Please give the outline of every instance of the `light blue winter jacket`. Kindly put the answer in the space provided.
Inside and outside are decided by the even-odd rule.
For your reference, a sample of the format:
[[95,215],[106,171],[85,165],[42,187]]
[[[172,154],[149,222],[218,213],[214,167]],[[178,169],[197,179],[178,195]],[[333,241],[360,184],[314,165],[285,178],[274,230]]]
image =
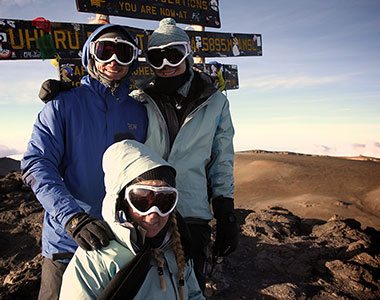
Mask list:
[[[73,253],[77,246],[64,229],[65,224],[74,214],[84,211],[96,217],[101,219],[101,205],[105,192],[101,162],[104,151],[113,143],[116,134],[126,134],[141,142],[145,141],[147,126],[147,119],[145,107],[129,96],[129,85],[127,81],[121,84],[113,95],[108,87],[89,76],[85,76],[81,82],[81,86],[66,92],[61,92],[51,101],[45,105],[39,114],[33,128],[32,135],[21,163],[24,182],[30,186],[45,210],[42,241],[42,254],[47,257],[63,258],[64,254]],[[119,25],[105,25],[96,30],[88,39],[83,49],[83,53],[89,55],[88,47],[91,40],[99,33],[106,28]],[[82,61],[87,64],[88,58]]]
[[212,219],[210,204],[211,199],[221,196],[230,198],[234,198],[234,178],[233,173],[234,153],[233,142],[234,130],[231,118],[228,99],[219,90],[214,93],[187,116],[175,139],[171,149],[170,148],[168,129],[164,118],[158,107],[150,96],[141,90],[135,90],[130,95],[146,104],[149,122],[148,136],[145,144],[153,148],[175,168],[177,172],[176,180],[177,188],[180,194],[180,200],[176,208],[186,220],[200,219],[208,221]]
[[[116,207],[116,202],[119,193],[124,186],[144,172],[162,165],[170,165],[157,154],[149,148],[134,141],[123,141],[110,146],[104,155],[103,166],[105,174],[106,196],[103,203],[103,216],[110,226],[116,236],[116,240],[112,240],[108,246],[96,251],[88,251],[78,248],[64,273],[60,296],[60,300],[77,300],[96,299],[102,291],[120,269],[133,259],[136,254],[136,229],[128,222],[121,222]],[[161,299],[170,300],[179,299],[178,280],[177,274],[178,269],[174,253],[171,246],[171,236],[168,232],[161,248],[164,252],[165,263],[164,268],[164,275],[167,288],[165,292],[161,290],[156,261],[152,257],[149,271],[140,289],[134,299]],[[185,283],[184,287],[185,299],[205,299],[202,294],[193,271],[191,260],[188,260],[185,272]],[[139,233],[144,235],[144,229],[138,228]]]

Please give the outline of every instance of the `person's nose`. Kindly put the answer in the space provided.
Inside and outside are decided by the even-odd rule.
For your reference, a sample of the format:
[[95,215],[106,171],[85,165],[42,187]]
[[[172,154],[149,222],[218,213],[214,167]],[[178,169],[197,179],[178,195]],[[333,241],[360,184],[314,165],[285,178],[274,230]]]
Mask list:
[[154,212],[153,212],[149,214],[145,217],[146,222],[147,221],[148,222],[152,222],[156,221],[159,217],[158,213]]
[[116,60],[111,60],[113,61],[109,62],[109,65],[112,66],[117,66],[118,64]]

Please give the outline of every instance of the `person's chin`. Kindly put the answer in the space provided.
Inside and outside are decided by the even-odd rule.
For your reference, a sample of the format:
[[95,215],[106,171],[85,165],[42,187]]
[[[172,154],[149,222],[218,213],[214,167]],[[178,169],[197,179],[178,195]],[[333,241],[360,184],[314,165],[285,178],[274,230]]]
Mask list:
[[160,70],[157,75],[161,77],[167,78],[169,77],[173,77],[179,75],[178,68],[168,68],[166,69]]
[[104,74],[107,78],[108,80],[113,81],[121,80],[126,74],[125,72],[119,71],[114,71],[110,72],[104,72]]

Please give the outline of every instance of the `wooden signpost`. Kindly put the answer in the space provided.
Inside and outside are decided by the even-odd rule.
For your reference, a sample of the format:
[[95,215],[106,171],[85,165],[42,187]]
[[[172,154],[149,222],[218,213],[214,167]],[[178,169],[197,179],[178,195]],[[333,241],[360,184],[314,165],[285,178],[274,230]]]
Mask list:
[[[79,58],[84,43],[90,34],[100,25],[96,24],[65,23],[61,22],[49,22],[49,32],[41,24],[37,24],[30,20],[0,19],[0,46],[3,52],[0,56],[0,60],[40,59],[53,58],[57,55],[62,58]],[[216,32],[192,31],[186,31],[191,40],[191,45],[194,52],[194,56],[209,57],[262,56],[261,34],[230,33]],[[148,38],[152,31],[132,27],[124,26],[132,35],[138,43],[139,47],[144,52],[147,48]],[[51,54],[46,57],[41,56],[41,47],[51,48]],[[50,40],[51,46],[48,43],[40,45],[38,41],[47,37],[46,41]]]
[[[73,85],[78,85],[85,71],[80,62],[82,47],[89,36],[100,24],[90,24],[51,22],[43,18],[32,20],[0,19],[0,60],[22,60],[55,58],[59,63],[60,80],[71,81]],[[77,8],[80,11],[154,20],[159,20],[165,17],[173,17],[178,23],[193,24],[211,27],[220,27],[219,10],[218,0],[157,0],[153,1],[143,0],[120,1],[90,0],[76,0]],[[229,57],[262,56],[262,34],[232,33],[197,31],[186,31],[190,38],[194,56],[203,58],[212,57]],[[148,76],[153,75],[153,71],[144,61],[144,53],[147,49],[148,38],[152,31],[132,27],[124,26],[133,36],[142,52],[140,60],[140,66],[133,76],[132,81],[137,82]],[[223,64],[221,69],[225,82],[225,89],[239,89],[237,65]],[[212,76],[212,64],[200,64],[196,67]]]
[[[69,82],[74,86],[79,86],[82,77],[87,74],[85,68],[83,67],[80,59],[61,59],[59,62],[59,72],[60,80],[67,82]],[[228,65],[222,64],[222,71],[223,77],[225,81],[225,89],[230,90],[237,89],[239,88],[238,75],[238,70],[237,65]],[[139,83],[149,77],[155,75],[149,65],[145,62],[140,62],[138,68],[133,73],[131,77],[131,81],[132,89],[138,86]],[[204,72],[209,74],[213,78],[212,64],[196,64],[193,66]]]

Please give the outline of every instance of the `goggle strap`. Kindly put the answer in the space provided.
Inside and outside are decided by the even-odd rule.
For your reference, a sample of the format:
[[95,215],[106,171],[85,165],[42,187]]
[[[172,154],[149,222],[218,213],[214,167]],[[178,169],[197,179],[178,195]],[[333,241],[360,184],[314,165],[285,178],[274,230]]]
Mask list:
[[190,52],[191,51],[190,42],[172,42],[170,43],[165,45],[157,46],[153,46],[148,48],[148,52],[149,50],[158,49],[164,49],[164,48],[178,45],[182,45],[185,46],[185,49]]

